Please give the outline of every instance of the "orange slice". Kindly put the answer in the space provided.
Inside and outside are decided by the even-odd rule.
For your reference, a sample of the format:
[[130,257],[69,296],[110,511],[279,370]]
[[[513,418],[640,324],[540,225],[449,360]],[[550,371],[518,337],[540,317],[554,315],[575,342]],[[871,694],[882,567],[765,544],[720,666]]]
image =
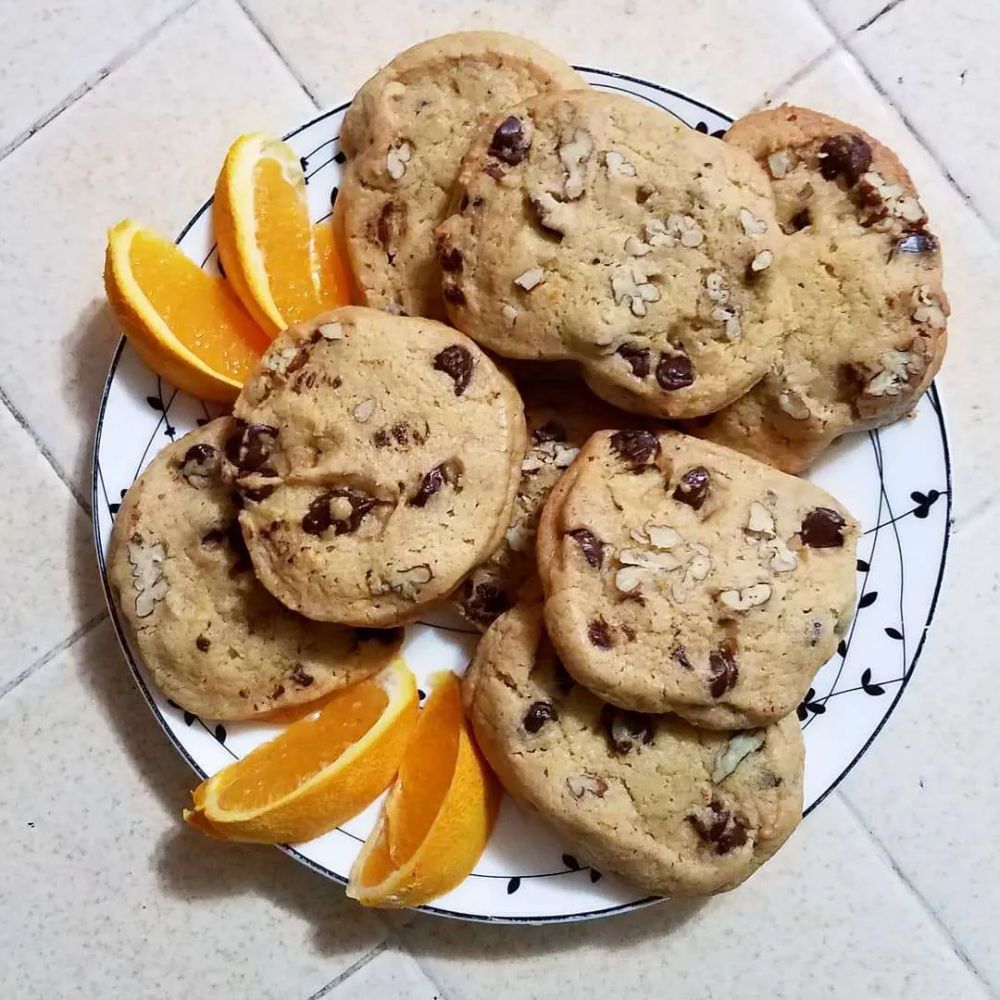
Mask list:
[[335,244],[329,223],[314,231],[310,222],[305,180],[299,157],[284,141],[259,133],[243,135],[230,147],[216,186],[212,215],[220,255],[227,278],[243,303],[261,327],[272,337],[289,325],[350,302],[350,281]]
[[499,806],[501,791],[498,783],[477,749],[464,716],[457,678],[452,673],[440,674],[422,712],[379,821],[363,846],[351,870],[347,894],[367,906],[394,908],[421,905],[455,887],[470,873],[487,843]]
[[313,714],[290,725],[286,731],[206,780],[193,792],[194,808],[184,812],[184,820],[205,832],[231,840],[270,843],[299,842],[321,835],[362,811],[386,789],[395,776],[418,715],[416,680],[402,661],[398,659],[374,676],[337,693]]
[[107,298],[114,314],[133,347],[148,366],[180,389],[205,400],[232,401],[269,342],[223,281],[204,272],[172,242],[131,220],[124,220],[109,230],[104,276]]

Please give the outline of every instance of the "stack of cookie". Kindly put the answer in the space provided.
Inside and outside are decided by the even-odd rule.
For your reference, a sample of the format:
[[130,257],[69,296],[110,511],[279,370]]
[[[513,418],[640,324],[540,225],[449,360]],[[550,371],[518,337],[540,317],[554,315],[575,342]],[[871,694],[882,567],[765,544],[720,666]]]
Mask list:
[[[947,313],[938,246],[908,176],[893,154],[857,128],[805,109],[782,107],[741,120],[722,141],[697,132],[657,109],[590,88],[569,66],[525,39],[474,32],[428,41],[402,54],[363,86],[346,117],[341,141],[349,159],[337,203],[337,223],[364,307],[348,307],[279,333],[227,417],[167,449],[129,493],[116,526],[110,572],[127,621],[157,680],[184,707],[238,719],[321,694],[375,669],[395,649],[395,628],[447,597],[484,635],[464,683],[467,709],[484,753],[508,790],[559,830],[579,855],[653,893],[708,893],[737,885],[781,845],[801,816],[804,749],[794,710],[849,625],[855,598],[856,521],[832,496],[795,477],[843,432],[881,425],[911,410],[942,361]],[[510,361],[513,378],[483,348]]]

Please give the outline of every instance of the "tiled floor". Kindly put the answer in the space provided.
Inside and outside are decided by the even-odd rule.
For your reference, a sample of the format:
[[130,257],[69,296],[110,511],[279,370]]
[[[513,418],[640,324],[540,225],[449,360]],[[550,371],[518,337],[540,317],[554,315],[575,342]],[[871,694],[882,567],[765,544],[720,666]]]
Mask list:
[[[945,0],[743,0],[613,0],[591,4],[442,0],[426,7],[393,0],[356,9],[313,0],[158,0],[144,2],[8,4],[0,34],[0,398],[0,441],[6,490],[0,538],[7,568],[0,585],[0,825],[4,846],[0,869],[0,997],[413,997],[564,997],[577,996],[953,998],[1000,996],[1000,885],[995,858],[1000,799],[996,754],[995,601],[1000,589],[1000,518],[995,500],[1000,437],[992,411],[1000,349],[993,327],[993,291],[1000,286],[1000,191],[995,176],[1000,18],[994,5]],[[889,724],[837,793],[807,819],[786,850],[742,889],[702,905],[668,904],[599,923],[530,929],[474,926],[420,917],[384,919],[347,906],[341,891],[271,850],[223,848],[185,833],[176,822],[192,777],[158,731],[126,673],[104,615],[88,537],[89,452],[95,408],[114,337],[99,282],[105,226],[127,214],[175,231],[208,191],[225,145],[241,130],[278,129],[348,95],[382,61],[421,36],[484,25],[526,33],[578,61],[661,80],[737,114],[770,99],[807,103],[857,121],[896,148],[910,167],[946,247],[954,333],[942,384],[956,468],[956,525],[946,586],[921,667]]]

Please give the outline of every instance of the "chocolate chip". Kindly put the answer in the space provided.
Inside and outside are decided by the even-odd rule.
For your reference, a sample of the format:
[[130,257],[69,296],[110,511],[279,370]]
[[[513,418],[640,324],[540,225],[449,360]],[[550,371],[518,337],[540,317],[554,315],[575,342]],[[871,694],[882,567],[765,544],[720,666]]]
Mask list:
[[504,175],[504,168],[498,163],[489,163],[483,168],[485,173],[493,179],[498,181],[502,179]]
[[608,649],[612,648],[614,644],[611,630],[607,622],[602,618],[596,618],[589,623],[588,628],[588,638],[592,645],[602,649]]
[[308,361],[310,354],[308,346],[303,346],[297,352],[285,368],[285,374],[288,375],[300,370]]
[[376,448],[387,448],[391,443],[390,433],[387,429],[383,428],[377,431],[373,436],[373,442]]
[[[311,502],[308,509],[301,522],[303,530],[310,534],[319,535],[332,526],[336,535],[351,533],[357,530],[366,514],[375,506],[375,499],[359,490],[349,487],[338,487],[322,494]],[[334,518],[331,504],[339,498],[347,499],[351,511],[346,517]]]
[[302,687],[307,687],[312,685],[314,681],[314,677],[305,671],[301,663],[296,663],[291,674],[291,679],[298,685]]
[[463,607],[466,617],[478,624],[486,625],[490,624],[509,607],[509,600],[507,595],[502,589],[492,582],[475,583],[469,579],[465,585],[465,592],[463,600]]
[[918,255],[933,253],[937,250],[938,244],[936,237],[926,230],[916,230],[901,235],[894,246],[896,252]]
[[558,721],[558,713],[554,705],[545,701],[535,701],[529,708],[525,714],[523,724],[526,731],[532,734],[537,734],[547,721]]
[[363,627],[358,627],[354,629],[354,640],[359,643],[368,642],[376,642],[383,645],[394,645],[402,639],[406,631],[401,627],[382,629]]
[[376,228],[378,243],[386,253],[389,263],[392,263],[399,247],[399,243],[405,231],[406,225],[406,206],[390,200],[382,208],[377,221]]
[[558,422],[553,420],[547,422],[536,428],[532,434],[532,438],[537,443],[554,442],[565,442],[567,439],[567,433],[564,426]]
[[610,439],[611,449],[627,462],[634,472],[640,472],[650,465],[660,450],[660,444],[655,434],[645,430],[623,430],[613,433]]
[[694,510],[698,510],[702,507],[710,492],[711,484],[711,476],[708,469],[702,466],[697,466],[687,471],[681,478],[672,495],[674,499],[689,506]]
[[434,369],[445,373],[455,382],[455,396],[461,396],[471,380],[474,364],[470,351],[462,345],[456,344],[445,348],[434,357]]
[[199,635],[196,640],[196,646],[199,651],[206,652],[210,649],[210,641],[205,635]]
[[871,149],[861,137],[853,133],[842,133],[826,140],[820,148],[819,165],[821,175],[827,180],[835,180],[839,175],[843,177],[849,187],[853,187],[868,169],[871,163]]
[[181,464],[193,463],[199,465],[204,465],[212,462],[216,459],[218,454],[217,449],[210,445],[203,443],[199,443],[194,445],[187,450]]
[[278,486],[275,485],[265,485],[257,487],[248,487],[240,486],[240,491],[243,498],[254,502],[261,502],[272,494]]
[[262,424],[254,424],[248,425],[242,421],[237,421],[235,430],[225,442],[225,453],[230,462],[243,473],[258,471],[266,462],[277,440],[278,430],[274,427]]
[[635,628],[627,623],[623,623],[620,627],[625,636],[627,641],[635,641],[637,634]]
[[672,652],[673,659],[686,669],[692,670],[693,666],[689,660],[686,653],[686,647],[682,644],[677,645]]
[[734,816],[714,798],[709,806],[699,815],[687,816],[701,839],[713,846],[717,855],[723,855],[747,843],[747,827],[745,821],[739,817]]
[[437,493],[450,481],[444,465],[438,465],[424,475],[416,492],[409,502],[410,506],[425,507],[430,498]]
[[398,445],[405,446],[408,442],[409,428],[404,422],[398,422],[391,427],[392,437]]
[[806,545],[816,548],[827,548],[842,547],[844,542],[843,532],[846,525],[844,518],[837,511],[824,507],[819,507],[809,512],[803,519],[800,531],[802,542]]
[[602,565],[603,549],[603,542],[587,528],[578,528],[567,533],[574,539],[579,547],[586,561],[591,567],[598,568]]
[[695,379],[694,369],[690,358],[683,354],[662,354],[656,368],[655,377],[660,387],[666,391],[676,391],[691,385]]
[[606,704],[601,715],[611,747],[615,753],[624,754],[653,742],[655,729],[651,716],[640,713],[621,709]]
[[443,244],[439,244],[438,249],[438,257],[440,265],[443,271],[450,272],[461,272],[463,268],[463,256],[458,248],[448,248]]
[[713,698],[720,698],[737,683],[739,672],[733,651],[729,646],[723,646],[716,650],[711,652],[709,658],[709,690]]
[[467,300],[463,291],[457,285],[445,284],[442,293],[445,300],[450,303],[457,306],[464,306]]
[[621,345],[616,353],[628,362],[635,377],[639,379],[644,379],[648,376],[650,369],[650,350],[630,345]]
[[499,125],[494,134],[488,151],[490,155],[510,165],[519,164],[524,159],[531,142],[526,141],[522,121],[515,116],[509,116]]

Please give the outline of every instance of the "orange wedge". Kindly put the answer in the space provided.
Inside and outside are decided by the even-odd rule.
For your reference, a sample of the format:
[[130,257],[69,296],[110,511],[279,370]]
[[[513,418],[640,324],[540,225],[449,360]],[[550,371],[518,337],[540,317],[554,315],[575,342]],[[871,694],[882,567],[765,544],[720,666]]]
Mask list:
[[113,313],[134,348],[147,365],[178,388],[205,400],[232,401],[269,342],[223,281],[204,272],[172,242],[128,219],[109,230],[104,277],[107,297]]
[[230,148],[216,185],[213,218],[218,248],[227,279],[257,323],[272,337],[289,325],[350,302],[350,280],[335,243],[330,222],[313,229],[310,222],[305,180],[299,157],[284,141],[259,133],[242,135]]
[[378,823],[363,846],[351,870],[347,894],[364,905],[391,908],[421,905],[455,887],[470,873],[487,843],[499,806],[501,793],[499,784],[479,753],[463,713],[457,677],[450,673],[439,675],[423,710]]
[[194,808],[184,812],[184,820],[205,832],[225,839],[265,843],[299,842],[322,835],[363,810],[387,788],[395,776],[418,715],[418,698],[415,678],[402,661],[398,659],[372,677],[339,692],[313,714],[292,724],[282,734],[206,780],[193,792]]

